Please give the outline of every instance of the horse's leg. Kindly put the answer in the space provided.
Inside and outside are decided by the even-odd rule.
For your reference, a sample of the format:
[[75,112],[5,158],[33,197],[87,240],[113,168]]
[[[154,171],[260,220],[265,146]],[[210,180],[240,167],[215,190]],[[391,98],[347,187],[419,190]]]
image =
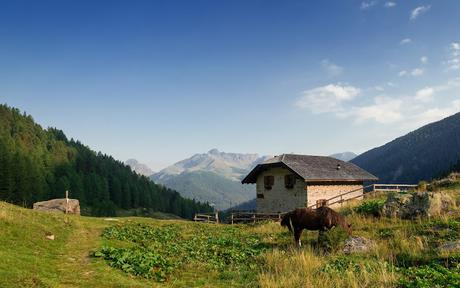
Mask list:
[[299,249],[301,246],[301,240],[300,240],[303,229],[297,228],[296,228],[294,232],[295,232],[294,235],[295,237],[295,241]]

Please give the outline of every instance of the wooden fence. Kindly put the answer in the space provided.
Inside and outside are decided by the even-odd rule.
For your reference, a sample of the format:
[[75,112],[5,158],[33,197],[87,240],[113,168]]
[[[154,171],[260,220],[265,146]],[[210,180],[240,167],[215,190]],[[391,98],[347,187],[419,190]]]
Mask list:
[[[392,192],[399,192],[408,191],[414,189],[418,187],[418,185],[404,184],[372,184],[361,188],[355,189],[341,194],[328,199],[321,199],[316,203],[309,206],[306,208],[317,208],[321,206],[331,206],[337,204],[342,204],[345,202],[361,198],[366,198],[374,196],[377,194]],[[358,195],[354,196],[344,197],[348,195],[359,191],[363,191]]]
[[218,212],[212,212],[210,213],[199,213],[195,214],[194,221],[198,222],[213,223],[219,223],[219,217]]
[[246,211],[236,211],[231,213],[230,218],[230,223],[232,224],[243,223],[255,223],[261,221],[265,221],[269,220],[276,221],[280,221],[282,216],[285,213],[261,213]]
[[[321,199],[316,203],[307,207],[314,209],[323,206],[329,206],[337,204],[342,204],[348,201],[361,198],[369,198],[383,193],[394,192],[402,192],[414,189],[419,185],[399,184],[374,184],[349,191],[328,199]],[[233,211],[230,216],[229,223],[233,224],[242,223],[256,223],[260,221],[265,221],[269,220],[276,221],[280,221],[282,217],[285,213],[261,213],[250,211]],[[219,223],[219,216],[217,212],[211,213],[203,213],[195,214],[194,221],[212,223]],[[349,196],[347,195],[358,192],[359,191],[363,191],[359,195]]]

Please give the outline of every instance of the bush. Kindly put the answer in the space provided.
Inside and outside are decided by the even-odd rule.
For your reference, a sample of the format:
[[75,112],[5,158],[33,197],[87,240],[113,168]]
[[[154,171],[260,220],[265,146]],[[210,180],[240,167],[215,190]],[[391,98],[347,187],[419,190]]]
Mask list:
[[338,226],[333,228],[328,231],[322,232],[324,231],[320,231],[318,235],[318,240],[317,244],[319,249],[324,252],[329,253],[334,252],[342,248],[345,241],[348,237],[348,233],[341,227]]
[[372,216],[376,217],[380,216],[381,212],[382,209],[385,203],[385,200],[369,200],[362,203],[358,206],[354,208],[354,211],[359,214],[368,216]]

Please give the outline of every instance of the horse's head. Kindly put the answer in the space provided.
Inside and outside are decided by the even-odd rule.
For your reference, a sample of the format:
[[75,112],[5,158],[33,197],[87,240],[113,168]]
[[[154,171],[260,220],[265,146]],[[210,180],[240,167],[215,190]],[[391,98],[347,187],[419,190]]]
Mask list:
[[285,214],[282,218],[281,222],[281,226],[286,227],[288,228],[290,232],[292,232],[291,217],[291,213],[289,213]]

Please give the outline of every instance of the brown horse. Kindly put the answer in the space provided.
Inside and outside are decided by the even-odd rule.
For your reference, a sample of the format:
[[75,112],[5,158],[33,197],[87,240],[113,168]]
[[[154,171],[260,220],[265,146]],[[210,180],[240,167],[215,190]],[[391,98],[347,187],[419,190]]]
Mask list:
[[350,236],[352,232],[351,224],[348,224],[345,217],[328,207],[321,207],[316,209],[306,208],[298,208],[284,215],[281,222],[281,226],[286,227],[292,232],[294,232],[294,238],[299,248],[301,244],[300,239],[303,229],[325,231],[337,226],[341,227],[347,231]]

